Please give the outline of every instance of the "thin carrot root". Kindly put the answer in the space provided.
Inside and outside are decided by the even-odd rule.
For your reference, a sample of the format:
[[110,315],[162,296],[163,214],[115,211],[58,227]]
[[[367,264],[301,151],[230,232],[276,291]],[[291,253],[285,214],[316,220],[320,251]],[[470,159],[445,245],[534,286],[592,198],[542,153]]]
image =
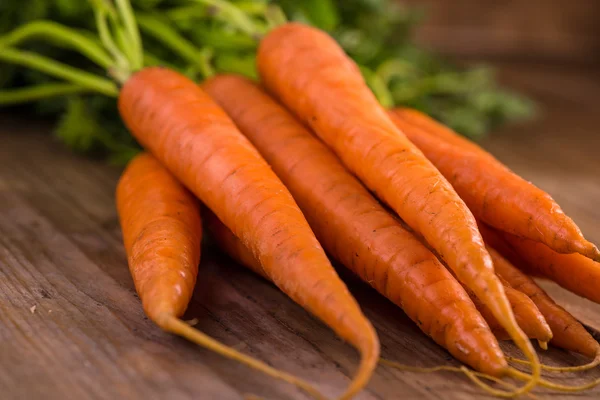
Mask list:
[[538,340],[538,344],[541,349],[546,350],[548,349],[548,342],[546,341]]
[[354,397],[365,388],[369,381],[378,362],[379,349],[374,349],[361,352],[361,361],[358,370],[354,376],[352,381],[345,392],[337,400],[348,400]]
[[[538,385],[543,387],[549,389],[565,392],[579,392],[587,390],[595,387],[600,384],[600,378],[592,381],[586,384],[576,386],[572,386],[555,383],[541,378],[538,381]],[[530,380],[530,375],[520,371],[513,368],[509,368],[508,374],[514,378],[522,380]]]
[[[400,370],[421,373],[431,373],[443,371],[463,373],[475,384],[483,390],[494,395],[504,397],[514,397],[516,392],[520,390],[514,385],[499,378],[481,372],[469,370],[466,366],[458,367],[446,366],[424,367],[419,367],[409,366],[385,359],[381,358],[379,362],[383,365]],[[480,378],[486,379],[512,390],[510,392],[497,390],[484,382]],[[526,393],[530,397],[536,399],[537,397],[531,393]]]
[[198,330],[191,327],[186,323],[173,315],[167,314],[162,314],[157,320],[157,324],[165,330],[172,333],[183,337],[190,341],[226,357],[246,365],[269,376],[291,384],[302,390],[315,399],[322,400],[326,399],[318,390],[308,383],[301,379],[294,376],[278,370],[266,364],[241,353],[230,347],[224,345],[215,340]]
[[[543,370],[547,371],[556,372],[579,372],[589,370],[594,368],[600,365],[600,353],[598,353],[594,359],[594,360],[589,363],[582,365],[578,366],[564,367],[558,367],[541,364]],[[509,361],[514,362],[519,364],[530,365],[529,361],[511,357],[507,356],[506,359]]]

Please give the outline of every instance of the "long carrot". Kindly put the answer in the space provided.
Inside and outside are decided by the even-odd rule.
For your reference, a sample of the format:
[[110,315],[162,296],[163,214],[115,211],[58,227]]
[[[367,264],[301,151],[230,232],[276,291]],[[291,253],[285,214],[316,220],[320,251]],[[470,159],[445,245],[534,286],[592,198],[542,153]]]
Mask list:
[[[220,248],[237,262],[258,274],[268,279],[267,277],[262,274],[262,267],[259,261],[255,259],[249,250],[244,247],[240,240],[209,211],[204,219],[206,226]],[[513,385],[491,375],[476,371],[469,370],[465,367],[442,366],[428,367],[415,367],[402,364],[392,361],[384,359],[380,359],[381,364],[397,369],[408,371],[424,373],[431,373],[441,371],[456,372],[460,372],[465,374],[473,380],[478,386],[489,392],[489,386],[476,379],[473,379],[473,376],[486,379],[509,388],[516,389]]]
[[539,362],[533,347],[516,322],[502,285],[494,274],[493,265],[478,231],[474,217],[447,181],[423,155],[395,126],[366,85],[357,67],[330,36],[319,30],[295,23],[288,23],[270,32],[261,42],[257,55],[258,68],[263,83],[272,92],[326,143],[331,147],[344,164],[416,231],[423,236],[463,282],[486,304],[516,343],[533,363],[532,379],[522,390],[527,391],[534,387],[540,374]]
[[600,263],[594,261],[579,254],[559,254],[543,244],[526,239],[522,239],[505,233],[505,238],[519,256],[525,260],[524,265],[518,265],[531,275],[544,277],[552,280],[564,288],[578,295],[600,304]]
[[[492,248],[488,248],[491,256],[492,256],[497,274],[504,278],[514,288],[529,296],[544,316],[553,334],[551,344],[561,348],[581,354],[594,359],[588,366],[575,367],[546,367],[546,369],[567,370],[579,370],[583,367],[593,368],[600,363],[600,345],[579,322],[568,312],[553,301],[551,297],[528,276]],[[498,233],[485,226],[481,231],[486,241],[491,237],[491,241],[497,242],[502,240]]]
[[379,353],[379,344],[376,333],[336,273],[291,195],[267,164],[220,107],[192,81],[173,71],[160,68],[146,68],[132,76],[123,86],[119,99],[119,109],[126,124],[141,144],[151,152],[191,191],[207,205],[260,261],[265,272],[277,286],[294,300],[329,325],[336,333],[359,349],[363,357],[357,375],[342,398],[350,398],[366,385],[376,365]]
[[[253,147],[240,133],[223,111],[193,82],[174,71],[162,68],[143,68],[143,49],[134,13],[129,0],[118,0],[115,8],[107,1],[92,1],[99,35],[103,48],[99,50],[107,60],[101,64],[116,82],[38,55],[6,48],[8,61],[38,69],[54,76],[103,94],[117,97],[122,118],[133,134],[172,174],[219,216],[222,221],[233,231],[261,262],[270,278],[289,296],[334,329],[336,333],[356,347],[362,356],[358,372],[342,398],[350,398],[366,385],[377,363],[379,352],[378,338],[372,326],[362,313],[358,305],[336,273],[290,194]],[[82,35],[71,30],[80,44]]]
[[198,272],[202,228],[199,205],[195,198],[149,154],[143,153],[130,161],[119,182],[116,194],[118,211],[130,270],[145,312],[151,320],[164,330],[184,337],[204,347],[272,376],[296,385],[316,397],[321,398],[317,391],[306,383],[224,345],[188,325],[179,319],[187,307],[193,292]]
[[515,235],[541,242],[560,253],[578,252],[590,258],[600,260],[600,253],[596,247],[585,239],[577,226],[548,194],[514,173],[483,149],[419,112],[400,108],[388,112],[394,122],[440,171],[450,182],[478,219],[496,228]]
[[[407,314],[428,335],[462,361],[484,372],[501,376],[506,366],[496,341],[464,291],[446,269],[426,247],[379,204],[357,179],[348,172],[332,152],[280,105],[249,80],[235,76],[217,76],[204,83],[203,87],[227,112],[236,124],[265,158],[292,193],[321,243],[330,254],[385,296],[404,309]],[[221,242],[227,243],[227,252],[239,258],[243,251],[231,243],[234,239],[219,231],[218,226],[216,230]],[[261,273],[251,260],[241,260],[254,270]]]

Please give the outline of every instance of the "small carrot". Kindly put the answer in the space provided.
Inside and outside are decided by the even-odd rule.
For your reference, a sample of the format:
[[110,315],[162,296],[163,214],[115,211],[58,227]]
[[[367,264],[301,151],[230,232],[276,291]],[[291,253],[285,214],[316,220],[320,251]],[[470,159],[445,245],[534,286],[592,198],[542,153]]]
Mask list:
[[124,121],[138,141],[225,223],[261,263],[265,272],[278,287],[294,300],[330,326],[336,333],[356,347],[363,357],[356,376],[342,398],[350,398],[366,385],[376,365],[379,354],[379,343],[375,330],[362,313],[358,305],[336,273],[293,198],[265,161],[219,106],[191,80],[171,70],[160,68],[146,68],[129,77],[120,92],[119,109]]
[[198,272],[202,228],[199,205],[195,198],[149,154],[143,153],[130,161],[119,182],[116,195],[118,210],[129,267],[135,286],[148,317],[164,330],[184,337],[193,342],[269,375],[296,385],[316,397],[321,397],[311,386],[295,377],[284,373],[218,342],[180,320],[192,296]]
[[[533,301],[523,293],[511,287],[508,283],[502,279],[506,295],[510,302],[516,319],[519,325],[528,336],[530,338],[538,340],[540,345],[543,349],[547,349],[547,344],[552,338],[553,334],[544,317]],[[490,328],[497,338],[501,340],[511,339],[506,332],[498,322],[487,306],[480,301],[470,290],[465,289],[473,301],[476,307],[488,324]]]
[[523,389],[524,393],[535,386],[540,374],[539,361],[531,343],[517,324],[502,285],[494,273],[492,262],[486,250],[472,214],[448,182],[394,124],[368,88],[357,67],[332,38],[322,31],[297,23],[287,23],[273,30],[263,38],[259,46],[257,59],[259,74],[264,85],[323,140],[352,172],[356,175],[434,248],[461,281],[475,293],[489,308],[517,345],[533,363],[532,378]]
[[[490,255],[492,256],[497,274],[505,279],[514,288],[529,296],[544,316],[553,334],[551,344],[561,348],[582,354],[595,360],[586,366],[576,367],[544,367],[551,370],[580,370],[586,367],[591,368],[600,364],[600,346],[579,321],[563,308],[556,304],[549,295],[528,276],[501,255],[496,250],[489,248]],[[503,242],[500,234],[484,226],[481,231],[486,241],[491,238],[490,242]],[[524,261],[517,260],[521,265]]]
[[564,288],[578,295],[600,304],[600,263],[594,261],[579,254],[559,254],[543,244],[526,239],[522,239],[505,233],[505,238],[519,256],[525,260],[522,268],[531,275],[544,277],[552,280]]
[[[332,152],[286,110],[253,83],[241,77],[224,75],[211,78],[202,87],[222,106],[241,130],[265,158],[293,195],[321,243],[332,256],[393,302],[401,307],[420,328],[457,358],[479,370],[498,375],[505,373],[506,364],[494,337],[460,285],[430,251],[412,234],[403,228],[399,221],[385,210],[357,179],[348,172]],[[216,231],[227,252],[238,258],[243,257],[243,250],[236,246],[231,236],[219,231],[218,226]],[[256,261],[241,260],[260,274]]]
[[600,260],[600,253],[596,246],[586,240],[577,226],[548,194],[515,174],[490,154],[475,144],[459,136],[424,114],[415,111],[400,108],[388,112],[394,122],[440,171],[450,182],[478,219],[496,228],[517,236],[541,242],[558,252],[565,253],[577,252],[593,259]]

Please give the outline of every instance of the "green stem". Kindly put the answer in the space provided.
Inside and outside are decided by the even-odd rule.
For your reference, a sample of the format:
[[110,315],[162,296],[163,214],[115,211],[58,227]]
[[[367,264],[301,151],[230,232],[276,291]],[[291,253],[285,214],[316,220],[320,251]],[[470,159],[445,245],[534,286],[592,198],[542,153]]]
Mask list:
[[213,7],[216,11],[216,16],[228,23],[235,26],[238,29],[256,39],[260,38],[264,32],[260,31],[249,16],[233,4],[225,0],[194,0],[198,3]]
[[62,47],[69,47],[80,52],[105,69],[110,67],[113,62],[109,54],[93,40],[88,38],[75,30],[50,21],[33,21],[18,28],[0,38],[0,47],[5,47],[15,46],[25,41],[36,38],[53,41]]
[[113,65],[111,67],[110,72],[122,83],[126,80],[130,73],[130,69],[129,62],[125,56],[114,41],[110,32],[107,21],[109,12],[102,4],[96,2],[94,9],[95,16],[98,32],[101,42],[115,60]]
[[128,44],[131,49],[130,56],[131,54],[132,63],[131,67],[135,72],[143,67],[143,51],[142,44],[134,13],[129,0],[116,0],[116,5],[124,25],[125,30],[130,41]]
[[[165,12],[167,18],[175,22],[180,21],[186,21],[192,19],[205,17],[209,16],[209,12],[206,7],[197,5],[193,5],[189,6],[183,6],[172,9]],[[138,21],[139,24],[139,18]]]
[[205,79],[206,79],[215,75],[215,71],[211,64],[211,60],[214,54],[213,50],[206,47],[201,50],[199,60],[199,67],[200,71]]
[[253,0],[248,0],[244,1],[236,1],[234,4],[236,8],[249,15],[263,15],[269,5],[267,2],[261,2]]
[[52,97],[74,94],[90,91],[91,89],[74,84],[68,83],[48,83],[25,88],[4,90],[0,90],[0,105],[12,105],[30,102]]
[[170,49],[192,64],[200,67],[205,78],[210,71],[208,63],[209,50],[200,50],[170,26],[162,21],[158,18],[147,14],[138,14],[137,18],[140,28],[147,34],[166,45]]
[[13,49],[7,47],[0,50],[0,60],[11,63],[39,70],[57,78],[64,79],[73,83],[108,96],[117,97],[119,92],[115,83],[107,79],[98,76],[56,61],[46,57],[30,52]]

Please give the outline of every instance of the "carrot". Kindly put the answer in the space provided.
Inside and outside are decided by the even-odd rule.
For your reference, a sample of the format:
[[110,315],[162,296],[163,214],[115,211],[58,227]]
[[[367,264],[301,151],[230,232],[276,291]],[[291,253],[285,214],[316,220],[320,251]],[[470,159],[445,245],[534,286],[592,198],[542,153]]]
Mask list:
[[[262,267],[259,261],[255,259],[251,253],[227,227],[222,224],[214,214],[208,211],[204,220],[206,226],[220,248],[237,262],[262,276]],[[397,369],[408,371],[424,373],[429,373],[441,371],[456,372],[464,373],[474,381],[478,386],[489,392],[489,386],[476,379],[473,379],[473,376],[490,380],[498,384],[514,389],[513,385],[493,376],[481,372],[468,370],[466,367],[438,366],[434,367],[415,367],[402,364],[384,359],[380,359],[381,364]]]
[[[240,133],[223,111],[193,82],[176,72],[162,68],[143,68],[144,53],[133,9],[128,0],[119,0],[114,8],[106,1],[92,1],[101,47],[97,49],[105,60],[102,65],[113,81],[32,53],[10,50],[9,62],[31,67],[96,92],[117,97],[122,118],[139,142],[147,149],[185,186],[205,203],[233,231],[261,262],[266,272],[276,285],[302,306],[333,328],[336,333],[356,347],[361,354],[361,361],[357,374],[342,398],[350,398],[366,385],[377,363],[379,352],[379,342],[375,331],[336,273],[290,194],[253,147]],[[76,38],[72,42],[97,45],[72,29],[69,34]],[[184,39],[170,34],[169,42],[183,43]],[[76,45],[85,54],[93,52],[86,46]]]
[[[600,345],[579,322],[568,312],[553,301],[551,297],[528,276],[490,247],[489,251],[494,261],[496,273],[505,279],[516,289],[529,296],[544,316],[553,334],[551,344],[561,348],[581,354],[594,359],[592,363],[586,365],[590,368],[600,364]],[[486,241],[491,237],[497,242],[503,239],[494,231],[486,227],[481,231]],[[546,369],[565,370],[579,370],[586,366],[579,367],[546,367]]]
[[218,342],[180,320],[192,296],[198,272],[202,228],[199,205],[195,198],[149,154],[143,153],[130,161],[119,182],[116,195],[118,210],[129,267],[135,286],[148,317],[164,330],[184,337],[206,348],[272,376],[296,385],[316,397],[321,397],[310,385],[292,376],[277,370]]
[[[505,373],[506,363],[494,337],[460,285],[430,251],[412,234],[406,230],[344,167],[331,151],[317,139],[288,112],[253,83],[241,77],[224,75],[212,78],[203,84],[203,88],[222,106],[241,130],[265,158],[293,195],[319,240],[332,256],[393,302],[401,307],[423,331],[457,358],[479,370],[496,375]],[[244,258],[243,251],[230,242],[235,240],[219,230],[218,226],[214,230],[228,253],[239,259]],[[242,259],[243,263],[259,273],[258,263]]]
[[259,73],[264,84],[273,93],[329,146],[349,169],[355,174],[417,232],[421,234],[454,271],[459,279],[485,303],[516,343],[533,363],[532,380],[523,388],[524,393],[535,386],[540,373],[539,363],[533,347],[516,322],[502,285],[494,273],[492,263],[478,231],[474,217],[452,187],[423,155],[395,126],[366,85],[357,67],[330,36],[316,29],[296,23],[288,23],[275,29],[263,38],[259,46],[257,60]]
[[594,261],[579,254],[559,254],[543,244],[526,239],[522,239],[505,233],[504,237],[516,252],[525,262],[521,267],[531,275],[544,277],[552,280],[564,288],[578,295],[600,304],[600,263]]
[[548,194],[515,174],[490,154],[475,144],[459,136],[420,112],[400,108],[388,112],[394,122],[440,171],[450,182],[477,218],[494,227],[517,236],[541,242],[560,253],[577,252],[593,259],[600,260],[600,253],[596,246],[586,240],[577,226]]
[[[506,295],[510,302],[516,319],[520,326],[529,338],[537,339],[540,345],[543,349],[547,349],[547,344],[551,339],[553,334],[544,317],[531,299],[519,291],[511,287],[508,283],[501,279],[503,283]],[[480,301],[470,290],[465,289],[473,301],[476,307],[488,324],[490,328],[496,337],[501,340],[511,339],[506,332],[498,322],[487,306]]]
[[289,192],[250,143],[239,131],[222,109],[192,81],[173,71],[160,68],[147,68],[133,75],[122,88],[119,99],[119,109],[124,121],[138,141],[153,154],[191,191],[207,205],[260,261],[270,279],[284,292],[331,327],[337,334],[354,345],[363,356],[357,375],[342,398],[350,398],[366,385],[376,365],[379,353],[379,342],[372,326],[362,313],[358,305],[336,273]]

